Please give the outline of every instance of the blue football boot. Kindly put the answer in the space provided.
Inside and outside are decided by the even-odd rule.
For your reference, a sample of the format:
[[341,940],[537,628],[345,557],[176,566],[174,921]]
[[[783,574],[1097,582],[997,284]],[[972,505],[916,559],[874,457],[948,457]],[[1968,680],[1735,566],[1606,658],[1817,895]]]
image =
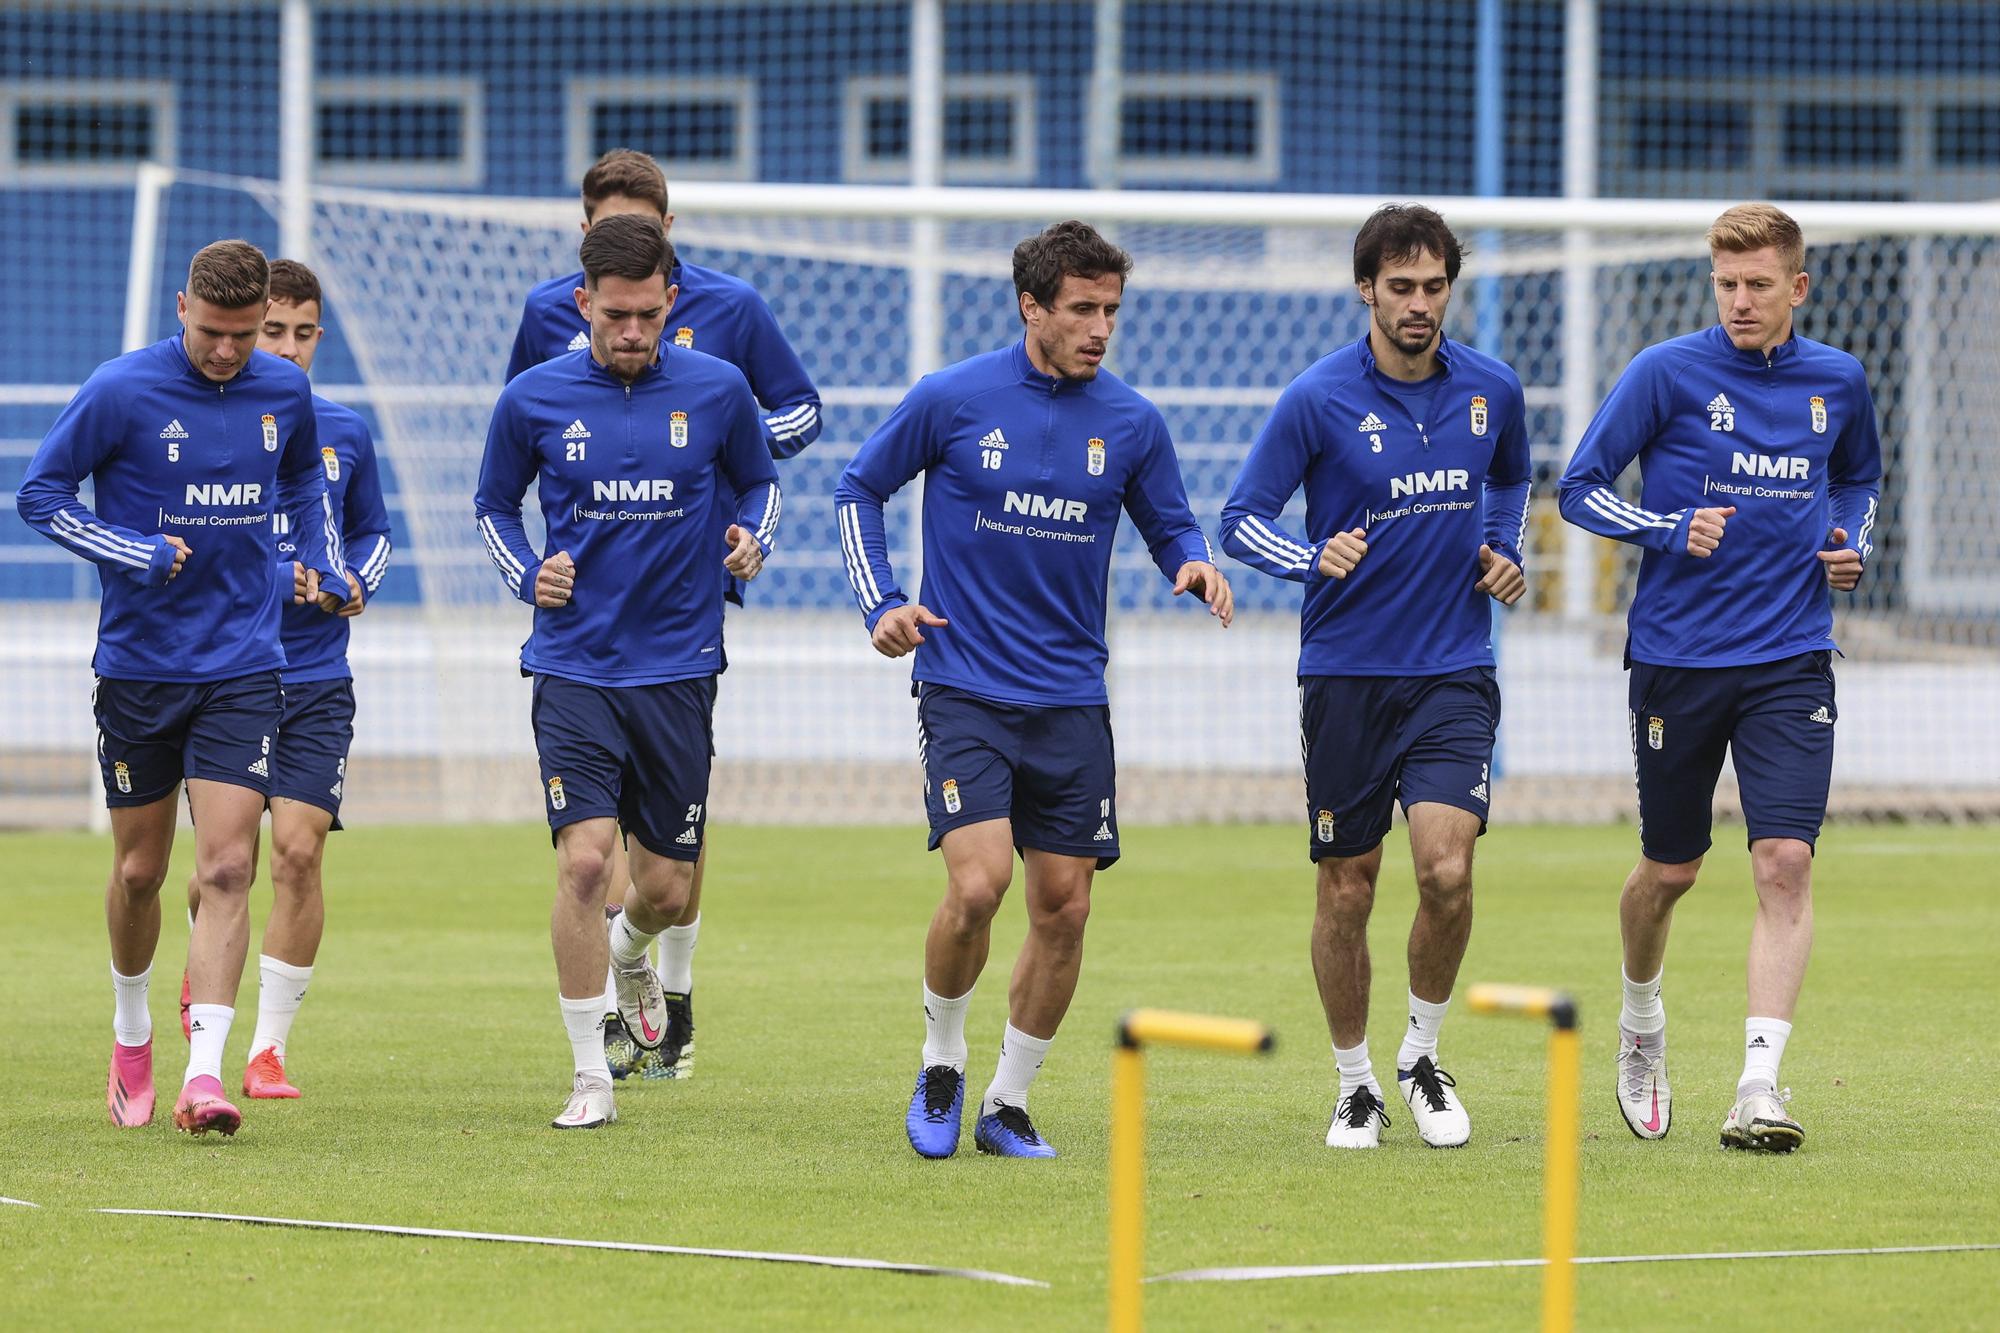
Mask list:
[[918,1077],[906,1117],[907,1134],[912,1147],[923,1157],[935,1159],[947,1158],[955,1153],[959,1140],[964,1099],[964,1079],[961,1072],[945,1065],[933,1065],[924,1069]]
[[975,1127],[975,1145],[981,1153],[1009,1157],[1034,1158],[1054,1158],[1058,1154],[1034,1129],[1024,1109],[1001,1104],[993,1114],[980,1116]]

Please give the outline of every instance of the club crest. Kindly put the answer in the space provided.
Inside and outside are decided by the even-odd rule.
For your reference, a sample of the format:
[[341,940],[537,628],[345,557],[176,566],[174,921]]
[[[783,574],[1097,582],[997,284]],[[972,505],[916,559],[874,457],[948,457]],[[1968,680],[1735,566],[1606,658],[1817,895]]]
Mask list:
[[695,332],[691,327],[681,326],[675,331],[673,342],[675,346],[688,349],[693,349],[695,338]]
[[1483,437],[1488,431],[1488,400],[1482,395],[1474,395],[1470,402],[1470,432],[1476,437]]
[[1087,441],[1087,469],[1089,474],[1095,476],[1103,475],[1105,468],[1105,444],[1104,439],[1093,437]]
[[329,482],[339,481],[340,469],[338,456],[335,449],[329,446],[322,446],[321,453],[326,477]]
[[687,414],[683,411],[675,411],[670,414],[670,442],[673,448],[685,448],[689,443]]
[[1822,396],[1814,395],[1809,400],[1812,428],[1815,433],[1822,434],[1826,432],[1828,420],[1825,401]]
[[279,446],[279,438],[277,424],[275,416],[271,414],[263,414],[261,418],[263,445],[264,450],[268,452],[276,452]]

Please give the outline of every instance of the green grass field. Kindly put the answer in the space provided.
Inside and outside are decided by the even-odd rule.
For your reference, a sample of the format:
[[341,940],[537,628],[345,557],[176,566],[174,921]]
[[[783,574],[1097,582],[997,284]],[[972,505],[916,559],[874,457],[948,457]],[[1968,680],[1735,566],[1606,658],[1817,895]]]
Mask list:
[[[41,1208],[0,1207],[0,1326],[506,1325],[537,1329],[628,1317],[701,1328],[1094,1328],[1104,1323],[1108,1066],[1116,1014],[1142,1003],[1266,1019],[1280,1040],[1267,1060],[1164,1051],[1151,1056],[1148,1269],[1527,1257],[1538,1253],[1545,1032],[1534,1024],[1453,1011],[1441,1047],[1475,1122],[1471,1146],[1451,1153],[1424,1150],[1400,1107],[1378,1153],[1334,1153],[1322,1145],[1334,1074],[1306,956],[1312,882],[1297,829],[1128,829],[1125,861],[1099,880],[1082,987],[1033,1097],[1036,1120],[1064,1155],[1054,1163],[997,1162],[971,1152],[942,1163],[916,1159],[900,1127],[921,1039],[918,957],[943,873],[914,830],[716,830],[697,976],[698,1064],[692,1081],[621,1084],[618,1125],[593,1135],[548,1131],[569,1080],[546,931],[554,865],[544,831],[527,827],[366,830],[338,835],[329,858],[329,931],[289,1060],[304,1101],[250,1104],[236,1139],[188,1140],[167,1118],[183,1057],[173,1009],[186,926],[170,907],[153,988],[162,1110],[149,1129],[115,1132],[102,1109],[111,1010],[100,897],[108,843],[80,834],[0,836],[0,1001],[6,1008],[0,1192]],[[2000,1242],[1994,873],[2000,830],[1836,827],[1821,846],[1816,957],[1784,1072],[1809,1139],[1788,1159],[1723,1153],[1715,1137],[1737,1074],[1751,890],[1737,832],[1723,829],[1704,884],[1683,905],[1667,971],[1677,1128],[1662,1144],[1634,1141],[1612,1105],[1617,889],[1635,849],[1630,829],[1499,828],[1481,844],[1477,922],[1463,979],[1558,983],[1580,999],[1585,1063],[1581,1254],[1594,1255]],[[1991,1327],[2000,1253],[1585,1267],[1578,1276],[1583,1328]],[[1335,1328],[1443,1319],[1462,1329],[1533,1326],[1538,1273],[1505,1270],[1149,1286],[1148,1313],[1157,1328]],[[179,1209],[850,1256],[997,1270],[1047,1280],[1046,1291],[872,1272],[104,1216],[98,1207]],[[1414,893],[1401,843],[1393,845],[1375,920],[1377,1070],[1393,1063],[1405,983],[1401,955]],[[1022,911],[1010,901],[970,1020],[972,1094],[991,1073]],[[224,1073],[238,1079],[254,1022],[254,959]],[[187,842],[168,884],[185,883]]]

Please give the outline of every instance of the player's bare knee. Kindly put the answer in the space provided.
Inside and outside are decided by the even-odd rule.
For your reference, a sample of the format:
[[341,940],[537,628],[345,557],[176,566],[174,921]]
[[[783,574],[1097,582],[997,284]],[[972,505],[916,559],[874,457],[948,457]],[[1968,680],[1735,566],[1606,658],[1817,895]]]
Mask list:
[[318,886],[323,844],[309,835],[289,835],[283,838],[274,838],[271,851],[271,870],[274,892],[281,897],[299,897],[312,893]]
[[558,860],[558,892],[592,906],[601,906],[610,887],[611,858],[607,850],[586,844],[568,848]]
[[1327,858],[1319,863],[1317,882],[1319,915],[1343,925],[1365,924],[1373,906],[1375,887],[1373,880],[1355,860]]
[[984,867],[967,867],[953,871],[948,878],[946,905],[947,913],[962,924],[967,931],[981,930],[997,913],[1011,882],[1011,864],[1003,869]]
[[112,876],[113,887],[127,897],[146,898],[156,895],[163,885],[168,867],[168,857],[148,849],[128,849],[115,855]]
[[1470,905],[1472,889],[1472,857],[1470,848],[1455,848],[1428,854],[1416,867],[1417,888],[1424,905],[1431,910],[1462,910]]
[[231,847],[211,852],[197,868],[196,877],[204,910],[210,906],[211,897],[246,900],[255,877],[255,853],[250,847]]
[[1813,856],[1810,846],[1799,839],[1761,839],[1752,845],[1753,878],[1760,898],[1767,900],[1804,900],[1809,894]]
[[1090,895],[1086,886],[1051,900],[1046,899],[1030,912],[1030,926],[1047,939],[1071,943],[1081,943],[1090,913]]
[[1648,858],[1642,859],[1628,880],[1626,892],[1647,898],[1661,907],[1670,907],[1695,885],[1704,858],[1697,857],[1686,862],[1659,862]]

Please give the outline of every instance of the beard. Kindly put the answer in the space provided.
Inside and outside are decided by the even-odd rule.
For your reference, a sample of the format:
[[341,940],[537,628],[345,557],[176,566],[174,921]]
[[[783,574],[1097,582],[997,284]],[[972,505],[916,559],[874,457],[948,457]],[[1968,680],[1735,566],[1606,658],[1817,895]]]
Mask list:
[[1438,335],[1438,327],[1435,323],[1427,327],[1421,338],[1413,340],[1407,331],[1389,324],[1378,313],[1375,323],[1387,340],[1402,353],[1409,356],[1420,355],[1431,347]]

